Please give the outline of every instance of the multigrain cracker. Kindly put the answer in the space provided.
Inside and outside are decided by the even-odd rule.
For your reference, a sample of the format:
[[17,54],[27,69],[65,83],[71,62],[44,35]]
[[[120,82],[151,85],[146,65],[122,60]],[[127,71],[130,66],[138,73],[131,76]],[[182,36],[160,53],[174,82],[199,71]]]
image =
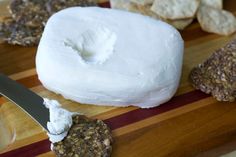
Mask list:
[[38,44],[41,37],[41,34],[43,30],[43,27],[30,27],[20,22],[16,22],[14,19],[10,18],[6,20],[3,21],[5,22],[0,23],[0,37],[1,37],[3,41],[5,41],[10,44],[16,45],[29,46],[34,46]]
[[47,0],[46,6],[47,10],[50,14],[52,14],[58,11],[69,7],[76,6],[86,7],[89,6],[96,6],[97,4],[97,0]]
[[79,6],[83,7],[88,6],[95,6],[97,5],[96,0],[13,0],[10,5],[9,8],[10,13],[11,13],[13,18],[14,18],[17,22],[19,18],[21,21],[23,17],[27,23],[29,20],[31,23],[35,21],[38,23],[42,23],[43,22],[45,24],[50,15],[51,15],[56,12],[63,9],[74,6]]
[[229,35],[235,32],[236,30],[236,20],[235,16],[231,13],[227,11],[218,9],[204,5],[200,7],[197,14],[197,18],[200,24],[202,29],[205,31],[222,35]]
[[194,87],[208,94],[212,94],[218,101],[235,101],[236,95],[236,39],[235,39],[222,48],[219,49],[215,52],[203,63],[192,69],[191,73],[190,74],[190,80]]
[[223,7],[223,0],[201,0],[200,6],[201,5],[205,5],[213,7],[218,9],[222,9]]
[[155,1],[153,0],[130,0],[131,2],[141,5],[153,5],[151,4]]
[[5,36],[4,40],[10,44],[26,46],[34,46],[38,44],[45,25],[50,15],[46,10],[45,4],[47,0],[12,0],[9,6],[9,10],[11,15],[12,15],[12,19],[9,21],[3,22],[2,25],[1,32],[4,32]]
[[172,19],[172,20],[188,18],[193,18],[197,10],[200,3],[200,0],[155,0],[151,8],[151,10],[157,14],[165,19]]
[[9,6],[9,10],[12,17],[6,21],[0,22],[0,34],[1,40],[8,42],[10,44],[15,44],[25,46],[33,46],[38,44],[42,34],[45,25],[49,17],[54,13],[62,9],[74,6],[89,6],[91,5],[95,7],[97,0],[12,0]]
[[110,129],[108,127],[105,123],[100,120],[93,120],[81,115],[77,115],[73,117],[73,124],[67,135],[62,141],[55,143],[53,143],[53,150],[55,153],[57,157],[106,157],[110,157],[112,152],[112,145],[113,141]]
[[46,10],[45,3],[48,1],[46,0],[12,0],[9,6],[9,10],[11,14],[13,19],[17,22],[20,21],[21,23],[25,23],[28,26],[36,27],[40,26],[40,27],[46,24],[46,22],[50,15],[49,14]]

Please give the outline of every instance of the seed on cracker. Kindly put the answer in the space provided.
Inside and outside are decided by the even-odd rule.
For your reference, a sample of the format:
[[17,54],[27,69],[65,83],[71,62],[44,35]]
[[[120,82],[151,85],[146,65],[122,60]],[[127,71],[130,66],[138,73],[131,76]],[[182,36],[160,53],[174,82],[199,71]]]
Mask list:
[[222,35],[229,35],[235,32],[236,30],[236,20],[235,16],[231,13],[227,11],[223,10],[221,10],[211,7],[205,5],[204,7],[204,5],[200,7],[197,14],[197,18],[200,24],[202,29],[205,31]]
[[165,19],[172,19],[172,20],[188,18],[193,18],[197,10],[200,3],[200,0],[155,0],[151,8],[151,10]]
[[201,4],[199,5],[205,5],[213,7],[218,9],[222,9],[223,7],[223,0],[201,0]]
[[130,0],[131,2],[141,5],[149,5],[153,3],[155,1],[153,0]]

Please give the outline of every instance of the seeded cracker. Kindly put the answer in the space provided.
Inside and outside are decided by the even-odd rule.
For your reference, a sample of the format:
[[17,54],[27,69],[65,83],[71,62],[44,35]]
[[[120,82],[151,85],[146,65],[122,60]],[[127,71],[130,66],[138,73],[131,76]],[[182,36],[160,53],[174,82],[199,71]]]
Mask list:
[[203,63],[192,69],[191,73],[190,74],[190,80],[195,88],[209,94],[211,93],[218,101],[229,101],[231,102],[235,100],[236,96],[236,39],[235,39],[222,48],[219,49],[210,57]]
[[193,18],[197,10],[200,3],[200,0],[155,0],[151,8],[151,10],[160,16],[165,19],[172,19],[172,20],[188,18]]
[[50,14],[52,14],[60,10],[71,7],[76,6],[86,7],[89,6],[96,6],[97,4],[97,0],[48,0],[46,4],[47,10]]
[[73,124],[68,134],[63,141],[59,142],[53,144],[53,150],[58,157],[77,157],[75,156],[82,157],[109,157],[111,156],[112,148],[112,141],[113,143],[111,132],[107,125],[103,122],[99,120],[92,120],[87,118],[87,117],[79,115],[77,115],[73,117]]
[[9,6],[9,10],[11,14],[13,19],[17,22],[24,23],[28,26],[33,27],[41,27],[45,25],[48,18],[49,18],[49,14],[46,10],[45,3],[48,1],[46,0],[12,0]]
[[221,9],[223,8],[223,0],[201,0],[201,5],[205,5],[210,6],[214,8]]
[[197,18],[200,24],[202,29],[205,31],[214,33],[222,35],[229,35],[235,32],[236,30],[236,20],[235,16],[231,13],[227,11],[221,10],[207,6],[201,6],[197,14]]
[[43,29],[42,27],[38,27],[34,28],[28,26],[23,23],[17,22],[14,19],[10,18],[4,21],[5,22],[0,23],[0,37],[4,39],[2,40],[5,41],[9,43],[9,44],[27,46],[33,46],[37,44],[39,42]]
[[54,13],[62,9],[74,6],[85,6],[96,5],[96,0],[12,0],[9,6],[9,10],[12,16],[11,20],[0,22],[0,34],[1,40],[8,42],[9,44],[13,44],[25,46],[34,46],[38,44],[45,25],[49,17]]

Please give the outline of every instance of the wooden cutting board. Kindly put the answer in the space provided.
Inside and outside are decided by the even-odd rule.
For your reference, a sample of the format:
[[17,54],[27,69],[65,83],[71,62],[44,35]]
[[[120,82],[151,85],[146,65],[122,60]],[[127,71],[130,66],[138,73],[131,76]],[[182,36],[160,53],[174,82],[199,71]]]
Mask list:
[[[71,111],[77,111],[93,118],[98,118],[103,120],[111,127],[115,140],[112,156],[117,157],[153,157],[166,156],[171,157],[184,156],[197,156],[201,157],[206,156],[218,156],[232,151],[236,149],[236,103],[228,103],[218,102],[210,96],[198,91],[194,90],[189,83],[188,78],[189,73],[192,68],[206,59],[216,49],[224,45],[234,37],[232,36],[221,36],[204,32],[200,28],[198,23],[195,20],[194,23],[181,33],[185,42],[184,62],[181,82],[178,90],[174,98],[168,102],[158,107],[151,109],[141,109],[134,107],[119,108],[117,107],[105,107],[80,104],[65,99],[61,96],[46,90],[41,84],[37,78],[34,61],[36,51],[36,47],[29,48],[9,45],[5,43],[0,44],[0,71],[8,75],[13,79],[26,86],[33,91],[44,97],[56,99],[67,109]],[[29,156],[51,157],[55,156],[50,150],[50,143],[46,134],[41,127],[17,107],[0,96],[0,157],[31,157]],[[226,9],[236,13],[236,8],[235,1],[231,0],[225,0],[224,5]],[[4,10],[5,6],[0,1],[0,16],[8,14]],[[102,5],[107,6],[106,2]]]

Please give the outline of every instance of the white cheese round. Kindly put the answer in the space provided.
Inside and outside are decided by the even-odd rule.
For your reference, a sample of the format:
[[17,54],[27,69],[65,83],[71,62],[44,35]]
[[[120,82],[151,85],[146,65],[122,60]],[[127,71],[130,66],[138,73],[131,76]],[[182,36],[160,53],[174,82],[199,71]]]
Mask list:
[[38,48],[36,59],[36,67],[39,78],[43,85],[50,90],[60,94],[69,99],[82,103],[88,104],[118,106],[138,106],[144,108],[154,107],[167,101],[173,96],[177,89],[180,80],[184,47],[182,38],[177,30],[171,26],[165,23],[142,15],[119,10],[99,8],[97,7],[75,7],[63,10],[53,15],[47,23]]

